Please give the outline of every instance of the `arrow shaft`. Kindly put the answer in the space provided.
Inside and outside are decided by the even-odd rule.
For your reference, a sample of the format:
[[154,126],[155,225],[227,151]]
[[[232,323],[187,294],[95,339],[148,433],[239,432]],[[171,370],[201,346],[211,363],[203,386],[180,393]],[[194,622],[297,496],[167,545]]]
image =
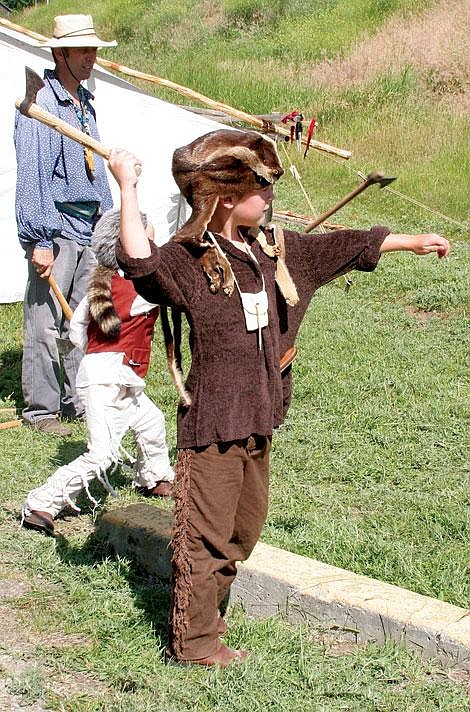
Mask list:
[[304,231],[307,233],[312,231],[316,227],[326,220],[329,217],[353,199],[370,185],[373,183],[369,181],[365,181],[350,193],[342,199],[330,209],[325,212],[313,221],[309,223],[306,227]]

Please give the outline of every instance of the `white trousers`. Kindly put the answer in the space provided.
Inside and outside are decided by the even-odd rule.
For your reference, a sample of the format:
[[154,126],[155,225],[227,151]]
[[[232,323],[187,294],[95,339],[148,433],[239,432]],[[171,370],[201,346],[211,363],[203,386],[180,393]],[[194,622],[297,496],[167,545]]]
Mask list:
[[74,500],[84,488],[92,503],[97,504],[89,492],[88,485],[96,477],[112,495],[117,496],[107,479],[106,472],[111,465],[118,463],[121,455],[121,442],[128,429],[132,432],[136,442],[138,453],[135,465],[134,486],[153,488],[158,481],[173,481],[174,473],[169,460],[163,412],[145,395],[141,388],[111,384],[93,384],[85,387],[77,387],[77,393],[85,408],[88,431],[88,447],[86,452],[67,465],[61,467],[48,478],[45,484],[29,492],[23,507],[23,515],[29,515],[32,510],[46,511],[54,517],[67,505],[79,512]]

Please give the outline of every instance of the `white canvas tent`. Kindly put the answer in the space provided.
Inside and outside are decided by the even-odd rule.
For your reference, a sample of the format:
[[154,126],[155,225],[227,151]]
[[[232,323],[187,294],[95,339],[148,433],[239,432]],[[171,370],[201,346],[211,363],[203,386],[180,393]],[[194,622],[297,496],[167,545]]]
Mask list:
[[[146,212],[154,225],[157,242],[167,241],[176,224],[179,202],[179,194],[171,174],[171,157],[175,148],[189,142],[198,136],[220,127],[217,123],[171,104],[147,95],[129,83],[96,66],[87,86],[96,95],[95,104],[102,143],[109,147],[122,147],[134,152],[143,162],[143,170],[139,182],[139,199],[142,210]],[[0,231],[2,266],[2,277],[0,281],[0,304],[23,300],[26,277],[26,263],[17,237],[14,206],[15,200],[16,163],[13,139],[15,100],[24,95],[25,81],[25,66],[29,66],[42,77],[44,68],[53,66],[50,50],[39,47],[35,41],[22,34],[0,26],[0,58],[1,100],[2,104],[0,130]],[[118,204],[118,190],[114,179],[109,176],[115,204]]]

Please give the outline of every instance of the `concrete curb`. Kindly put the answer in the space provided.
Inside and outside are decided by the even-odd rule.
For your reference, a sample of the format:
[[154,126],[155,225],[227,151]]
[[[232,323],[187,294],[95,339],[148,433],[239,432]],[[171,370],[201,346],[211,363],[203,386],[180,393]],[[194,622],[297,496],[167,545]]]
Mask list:
[[[470,670],[470,611],[453,605],[270,546],[259,542],[248,561],[238,565],[238,574],[231,592],[230,603],[241,603],[250,617],[264,617],[279,614],[294,622],[302,621],[314,625],[326,625],[358,642],[373,641],[381,644],[389,637],[425,657],[436,657],[444,666]],[[121,510],[115,510],[104,514],[98,525],[98,534],[117,554],[131,558],[144,571],[168,586],[171,574],[170,552],[169,548],[172,519],[171,512],[158,509],[146,504],[136,504]]]

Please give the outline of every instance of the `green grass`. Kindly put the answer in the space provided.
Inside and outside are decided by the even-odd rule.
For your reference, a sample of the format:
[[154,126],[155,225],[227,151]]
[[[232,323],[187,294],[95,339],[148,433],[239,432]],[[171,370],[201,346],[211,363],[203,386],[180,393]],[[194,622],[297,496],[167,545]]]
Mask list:
[[300,355],[294,369],[294,400],[286,424],[275,441],[270,515],[264,537],[273,544],[464,606],[469,604],[468,574],[470,561],[466,544],[469,534],[469,480],[465,462],[468,454],[468,367],[466,341],[468,293],[464,281],[469,269],[466,249],[458,246],[447,264],[388,255],[373,275],[355,275],[353,288],[347,295],[334,284],[318,293],[304,323],[299,340]]
[[[344,710],[395,712],[461,711],[469,708],[464,691],[432,663],[423,663],[390,642],[384,646],[339,644],[320,628],[314,632],[303,626],[292,626],[277,618],[249,622],[238,608],[230,616],[231,632],[228,639],[232,645],[250,648],[254,651],[249,664],[224,671],[164,666],[161,655],[166,643],[165,618],[168,600],[134,572],[126,560],[109,561],[96,545],[80,536],[55,541],[24,531],[8,534],[4,525],[1,530],[2,549],[11,575],[16,565],[31,582],[32,591],[9,602],[18,615],[23,630],[28,630],[30,647],[22,656],[23,663],[32,665],[9,681],[7,687],[23,705],[45,700],[48,709],[75,712],[183,712],[191,710],[202,712],[294,711],[302,709],[314,712]],[[82,689],[68,694],[63,693],[65,675],[71,690],[72,681],[81,681]]]
[[[273,448],[270,511],[261,539],[274,545],[463,606],[469,605],[469,496],[465,420],[468,409],[468,374],[466,364],[468,246],[457,243],[448,261],[387,254],[373,275],[357,274],[348,294],[336,283],[316,294],[298,339],[299,355],[294,367],[294,400],[285,426],[276,434]],[[53,469],[82,452],[86,441],[85,427],[75,424],[72,438],[62,441],[23,428],[2,432],[0,463],[2,578],[30,578],[33,590],[12,602],[24,627],[35,639],[34,667],[11,680],[11,688],[21,700],[47,699],[52,709],[85,712],[99,710],[126,711],[293,710],[450,711],[470,708],[462,689],[430,663],[423,663],[396,645],[339,646],[327,630],[291,626],[280,618],[249,622],[239,610],[232,611],[230,643],[254,650],[251,665],[225,672],[167,668],[160,657],[165,646],[168,597],[134,572],[129,561],[110,561],[94,539],[92,523],[103,510],[139,501],[130,487],[131,474],[123,469],[111,477],[121,496],[112,501],[97,484],[92,492],[103,500],[95,513],[83,497],[83,514],[58,523],[63,534],[55,541],[17,528],[20,504],[28,489],[43,482]],[[17,361],[21,346],[21,306],[1,305],[0,320],[7,356],[2,358],[0,397],[20,406]],[[174,443],[175,394],[166,373],[159,336],[147,389],[167,414],[169,443]],[[85,674],[88,691],[58,688],[57,678],[64,675],[70,680]],[[68,646],[67,635],[84,637]],[[65,638],[61,645],[54,641],[54,634]]]

